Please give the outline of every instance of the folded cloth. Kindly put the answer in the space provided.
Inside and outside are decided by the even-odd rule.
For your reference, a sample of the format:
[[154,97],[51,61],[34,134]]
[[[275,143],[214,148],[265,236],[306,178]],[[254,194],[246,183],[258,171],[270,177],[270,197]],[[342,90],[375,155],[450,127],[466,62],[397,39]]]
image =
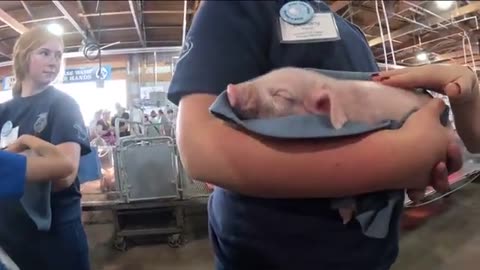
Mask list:
[[[380,123],[372,125],[355,122],[347,122],[341,129],[335,129],[331,124],[329,116],[315,115],[294,115],[283,117],[263,119],[252,119],[244,120],[239,118],[235,113],[228,100],[227,94],[225,89],[216,99],[210,108],[210,112],[215,116],[223,120],[244,128],[253,133],[265,136],[284,139],[309,139],[336,138],[348,136],[353,136],[385,129],[397,129],[401,127],[405,121],[414,111],[408,112],[401,121],[386,119]],[[332,209],[339,209],[351,205],[355,205],[355,218],[361,226],[363,233],[367,236],[374,238],[384,238],[388,235],[390,224],[392,217],[397,215],[402,210],[397,205],[403,205],[403,201],[404,191],[402,190],[393,191],[379,192],[356,196],[352,198],[344,198],[332,199]],[[336,71],[329,70],[309,69],[337,79],[352,80],[371,80],[373,73]],[[448,124],[449,108],[447,107],[441,117],[442,124],[446,126]]]
[[30,183],[26,182],[24,193],[20,201],[23,207],[28,215],[36,225],[38,230],[43,231],[48,231],[50,228],[52,219],[51,202],[51,182],[39,183]]

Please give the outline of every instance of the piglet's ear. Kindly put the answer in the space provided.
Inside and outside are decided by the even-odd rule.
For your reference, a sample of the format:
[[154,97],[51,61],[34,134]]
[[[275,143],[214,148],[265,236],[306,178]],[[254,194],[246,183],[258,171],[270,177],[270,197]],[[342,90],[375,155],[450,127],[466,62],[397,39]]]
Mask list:
[[329,116],[331,122],[334,128],[339,129],[348,121],[347,116],[345,110],[341,105],[338,99],[338,95],[336,95],[331,91],[318,90],[313,92],[306,100],[304,105],[305,105],[306,110],[312,114],[321,115],[325,115]]
[[234,84],[229,84],[227,87],[227,95],[230,106],[234,107],[238,105],[239,101],[239,87]]
[[305,100],[305,104],[304,104],[307,111],[312,114],[323,115],[327,114],[328,115],[330,114],[331,106],[331,96],[328,92],[324,91],[316,91]]

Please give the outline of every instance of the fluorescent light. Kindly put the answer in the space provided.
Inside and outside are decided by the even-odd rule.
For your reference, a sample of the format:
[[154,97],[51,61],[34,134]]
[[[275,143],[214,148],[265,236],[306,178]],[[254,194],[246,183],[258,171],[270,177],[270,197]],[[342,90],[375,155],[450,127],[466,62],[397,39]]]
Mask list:
[[422,61],[426,61],[428,59],[428,55],[424,52],[420,52],[422,53],[418,53],[416,56],[417,60]]
[[48,30],[55,35],[60,36],[62,35],[64,31],[62,26],[56,23],[51,23],[53,24],[49,24],[47,27]]
[[435,1],[436,4],[439,9],[446,10],[450,8],[454,3],[456,1]]

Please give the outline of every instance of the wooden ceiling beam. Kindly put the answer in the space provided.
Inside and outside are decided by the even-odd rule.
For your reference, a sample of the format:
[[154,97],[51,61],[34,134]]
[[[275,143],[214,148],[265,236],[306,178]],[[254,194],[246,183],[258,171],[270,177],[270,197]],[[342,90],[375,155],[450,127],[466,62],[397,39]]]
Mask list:
[[61,2],[59,1],[52,1],[52,2],[57,8],[73,26],[82,36],[82,37],[86,39],[88,38],[84,31],[71,15],[65,8]]
[[6,12],[2,9],[0,9],[0,21],[4,22],[5,24],[9,26],[14,30],[20,34],[21,34],[27,31],[29,29],[26,27],[21,23],[12,17]]
[[34,18],[33,13],[30,8],[28,4],[24,1],[20,1],[23,7],[33,21]]
[[135,25],[135,29],[136,29],[139,40],[143,47],[146,47],[146,45],[144,37],[142,33],[143,32],[141,28],[140,27],[140,23],[138,17],[137,11],[135,5],[135,3],[131,0],[128,1],[131,15]]
[[334,2],[330,5],[330,9],[334,12],[336,12],[347,6],[352,1],[338,1],[338,0]]

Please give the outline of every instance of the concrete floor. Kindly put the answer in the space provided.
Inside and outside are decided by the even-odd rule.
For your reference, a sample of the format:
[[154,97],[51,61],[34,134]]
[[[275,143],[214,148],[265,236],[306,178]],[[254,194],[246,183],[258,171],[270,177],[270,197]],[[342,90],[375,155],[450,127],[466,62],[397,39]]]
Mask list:
[[[401,252],[397,262],[391,270],[424,269],[449,270],[454,269],[468,270],[479,269],[480,257],[480,183],[473,183],[446,200],[443,206],[448,205],[448,209],[440,215],[428,219],[428,221],[415,230],[403,233],[401,241]],[[125,252],[114,251],[108,242],[111,236],[112,230],[111,225],[87,225],[87,233],[89,237],[92,257],[92,269],[119,270],[129,269],[142,270],[164,269],[173,270],[202,270],[213,269],[213,259],[210,245],[205,234],[197,237],[201,239],[190,241],[184,248],[173,249],[164,244],[159,244],[147,246],[136,246]]]

